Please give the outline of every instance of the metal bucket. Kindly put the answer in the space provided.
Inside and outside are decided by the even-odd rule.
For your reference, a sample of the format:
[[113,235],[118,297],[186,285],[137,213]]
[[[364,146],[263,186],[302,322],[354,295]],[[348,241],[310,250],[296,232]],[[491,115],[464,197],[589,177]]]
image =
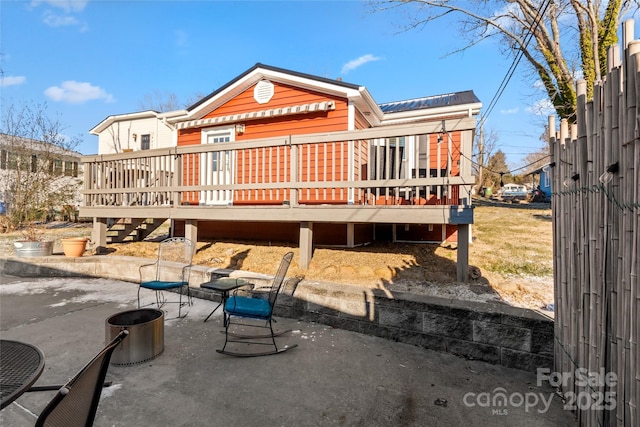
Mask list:
[[136,309],[115,314],[106,319],[106,342],[110,342],[122,330],[129,330],[129,335],[114,351],[111,358],[111,365],[132,365],[151,360],[163,352],[164,348],[164,314],[161,310],[153,309]]
[[15,241],[14,244],[15,252],[16,256],[21,257],[36,257],[51,256],[53,252],[54,241]]

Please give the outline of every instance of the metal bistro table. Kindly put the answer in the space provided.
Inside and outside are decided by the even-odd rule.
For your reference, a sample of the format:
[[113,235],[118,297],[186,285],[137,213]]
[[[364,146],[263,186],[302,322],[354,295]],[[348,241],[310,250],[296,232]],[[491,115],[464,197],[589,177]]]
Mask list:
[[45,358],[43,352],[33,345],[22,342],[7,340],[0,340],[0,409],[3,409],[19,397],[30,388],[33,383],[37,380],[43,371],[45,363]]
[[[205,319],[205,323],[217,309],[222,305],[224,311],[224,305],[228,297],[230,292],[243,286],[251,285],[250,282],[241,278],[221,277],[201,284],[200,287],[203,289],[219,293],[222,300]],[[223,311],[223,325],[226,326],[226,317]]]

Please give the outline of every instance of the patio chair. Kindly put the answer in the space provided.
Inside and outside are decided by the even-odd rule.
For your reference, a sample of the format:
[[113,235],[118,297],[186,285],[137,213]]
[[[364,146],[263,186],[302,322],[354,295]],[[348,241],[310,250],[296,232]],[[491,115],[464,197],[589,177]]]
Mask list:
[[[225,323],[225,343],[222,349],[215,350],[219,353],[232,356],[243,357],[261,356],[281,353],[297,346],[295,345],[279,348],[274,338],[290,331],[286,330],[275,333],[272,326],[273,318],[273,312],[279,292],[294,254],[290,252],[283,256],[276,274],[269,287],[262,287],[251,284],[247,284],[252,288],[246,292],[249,296],[238,295],[241,288],[234,290],[234,294],[225,301],[224,309]],[[246,345],[254,344],[272,346],[272,350],[261,352],[238,352],[226,350],[228,343],[239,343]],[[239,326],[251,328],[268,329],[269,333],[258,335],[247,335],[233,332]]]
[[[140,308],[140,290],[147,289],[155,291],[156,304],[159,309],[166,303],[178,303],[178,318],[182,317],[181,310],[184,305],[192,305],[192,298],[189,286],[189,278],[192,265],[192,260],[195,250],[195,243],[183,237],[172,237],[160,242],[158,249],[156,262],[140,266],[139,271],[140,279],[138,293],[138,308]],[[163,291],[177,290],[179,297],[177,301],[168,301]],[[186,293],[187,301],[183,303],[182,294]],[[153,279],[149,280],[150,271],[153,271]]]
[[60,388],[55,396],[44,409],[36,421],[35,427],[59,427],[92,426],[94,421],[111,356],[116,347],[125,339],[130,332],[124,329],[80,371],[66,384]]

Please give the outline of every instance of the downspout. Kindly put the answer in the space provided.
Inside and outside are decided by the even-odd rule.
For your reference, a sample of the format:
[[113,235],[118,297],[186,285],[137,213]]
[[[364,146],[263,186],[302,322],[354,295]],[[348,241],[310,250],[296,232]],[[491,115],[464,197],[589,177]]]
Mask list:
[[[355,178],[355,152],[354,141],[350,140],[348,143],[348,180],[352,182]],[[355,130],[355,107],[352,101],[349,101],[348,108],[348,117],[347,130],[351,131]],[[350,205],[354,204],[354,188],[350,187],[349,186],[348,191],[347,200]]]

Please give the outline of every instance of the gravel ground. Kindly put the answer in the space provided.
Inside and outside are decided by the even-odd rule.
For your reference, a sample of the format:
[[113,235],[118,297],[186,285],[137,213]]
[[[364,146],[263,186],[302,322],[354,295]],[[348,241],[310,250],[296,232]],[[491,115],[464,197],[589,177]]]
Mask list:
[[[538,310],[553,315],[545,309],[553,302],[553,277],[538,277],[519,275],[504,276],[479,271],[480,277],[467,283],[456,283],[456,251],[438,245],[420,244],[399,244],[379,243],[352,249],[316,248],[308,270],[301,270],[297,264],[298,247],[293,246],[273,245],[263,242],[200,242],[193,263],[218,268],[229,268],[273,275],[283,254],[290,250],[296,254],[288,275],[301,275],[306,280],[349,284],[379,289],[478,301],[501,301],[511,305]],[[109,254],[154,258],[157,247],[157,240],[163,238],[167,230],[162,228],[144,241],[108,245]],[[45,232],[48,237],[55,240],[54,253],[61,253],[60,237],[91,236],[91,223],[77,223],[54,222],[47,224]],[[13,256],[13,241],[21,239],[20,232],[0,234],[0,256]]]

